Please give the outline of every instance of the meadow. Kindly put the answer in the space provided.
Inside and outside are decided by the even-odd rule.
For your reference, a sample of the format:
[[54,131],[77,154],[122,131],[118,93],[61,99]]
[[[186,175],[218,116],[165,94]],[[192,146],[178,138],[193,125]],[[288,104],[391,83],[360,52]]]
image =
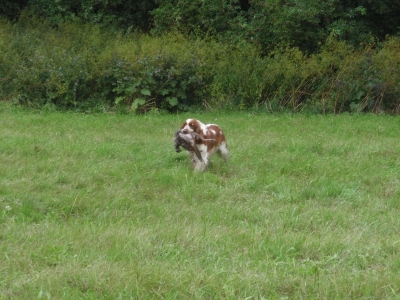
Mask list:
[[[105,113],[95,114],[27,110],[0,105],[0,299],[396,299],[400,298],[400,165],[399,118],[386,115],[349,115],[266,114],[246,112],[224,112],[130,115]],[[187,117],[196,117],[206,123],[217,123],[225,130],[231,155],[228,164],[215,155],[207,172],[194,174],[185,152],[175,154],[172,141],[174,132]]]

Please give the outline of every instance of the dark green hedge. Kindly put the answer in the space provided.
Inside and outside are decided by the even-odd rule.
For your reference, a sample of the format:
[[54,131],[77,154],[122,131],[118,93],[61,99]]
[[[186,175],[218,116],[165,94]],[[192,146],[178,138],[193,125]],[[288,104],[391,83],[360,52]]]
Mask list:
[[47,22],[54,27],[65,21],[80,21],[84,23],[100,25],[104,29],[128,32],[141,32],[162,34],[172,31],[195,37],[211,36],[224,42],[235,43],[249,42],[261,47],[263,53],[267,55],[278,46],[296,47],[309,54],[316,53],[329,37],[335,37],[356,47],[363,48],[365,44],[383,41],[387,35],[394,36],[400,34],[400,1],[386,0],[329,0],[325,1],[315,0],[300,1],[296,0],[145,0],[128,1],[118,0],[113,1],[105,0],[2,0],[0,4],[0,14],[11,20],[18,20],[21,14],[28,14]]

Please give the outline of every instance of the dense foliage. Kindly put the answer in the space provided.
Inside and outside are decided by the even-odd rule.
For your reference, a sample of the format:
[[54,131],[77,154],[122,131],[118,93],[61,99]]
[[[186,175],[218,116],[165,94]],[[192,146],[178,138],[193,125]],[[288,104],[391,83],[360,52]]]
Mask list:
[[297,111],[305,109],[320,112],[366,111],[400,113],[399,69],[400,59],[399,54],[400,42],[398,37],[400,2],[385,0],[374,1],[360,0],[299,1],[263,0],[242,1],[226,0],[222,1],[200,0],[136,1],[132,2],[99,0],[69,1],[27,0],[13,1],[5,0],[0,5],[0,14],[4,15],[0,22],[0,99],[33,106],[60,107],[88,110],[99,109],[126,109],[138,112],[154,109],[171,111],[186,110],[199,107],[215,108],[285,110]]
[[309,53],[315,52],[329,36],[335,36],[357,46],[377,40],[382,41],[386,35],[395,35],[399,33],[400,21],[400,2],[389,0],[330,0],[326,1],[312,0],[199,0],[148,0],[128,1],[88,0],[78,1],[62,0],[58,1],[42,0],[4,0],[0,6],[0,13],[12,20],[16,20],[24,9],[32,15],[45,19],[55,26],[63,21],[76,19],[109,28],[120,30],[138,30],[148,32],[164,33],[176,29],[183,33],[197,36],[211,35],[226,41],[242,42],[247,41],[261,45],[265,53],[281,43],[286,46],[297,47]]
[[105,27],[124,28],[135,28],[143,30],[150,30],[150,19],[148,16],[148,12],[155,8],[154,2],[146,0],[136,1],[128,1],[118,0],[114,1],[102,0],[62,0],[58,1],[44,0],[4,0],[0,6],[0,13],[12,20],[16,20],[21,14],[23,10],[33,16],[39,17],[49,22],[54,26],[63,21],[76,19],[93,24],[100,24]]

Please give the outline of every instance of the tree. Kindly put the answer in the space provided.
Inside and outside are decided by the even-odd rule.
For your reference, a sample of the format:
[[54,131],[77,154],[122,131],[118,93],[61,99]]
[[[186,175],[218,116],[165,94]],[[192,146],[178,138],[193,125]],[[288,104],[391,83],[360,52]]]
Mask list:
[[120,0],[111,1],[105,0],[62,0],[58,1],[48,0],[24,0],[29,8],[30,12],[35,15],[48,20],[50,24],[55,25],[60,22],[67,20],[78,18],[84,22],[98,24],[108,27],[113,27],[117,29],[126,29],[131,28],[144,31],[148,31],[151,26],[151,17],[148,13],[155,8],[155,2],[151,0],[126,1]]
[[203,34],[210,33],[214,35],[224,34],[230,31],[235,27],[235,23],[242,14],[241,6],[239,2],[234,0],[170,0],[166,1],[162,0],[157,0],[158,7],[154,9],[151,13],[154,18],[154,24],[153,31],[160,33],[173,29],[190,34]]
[[23,9],[27,4],[29,0],[2,0],[4,1],[0,1],[0,16],[3,16],[8,19],[13,21],[17,20],[20,14]]

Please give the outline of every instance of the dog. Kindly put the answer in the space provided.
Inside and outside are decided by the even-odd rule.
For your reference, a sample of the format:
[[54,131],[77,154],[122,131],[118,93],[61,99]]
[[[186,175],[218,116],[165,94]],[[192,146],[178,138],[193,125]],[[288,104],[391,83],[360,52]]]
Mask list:
[[[214,124],[204,124],[200,121],[196,119],[187,119],[182,125],[179,130],[179,132],[188,133],[194,133],[197,138],[194,139],[194,144],[198,151],[188,151],[191,162],[193,166],[196,171],[204,171],[209,165],[211,156],[216,152],[221,155],[221,156],[226,162],[229,156],[229,152],[227,146],[227,142],[224,134],[222,130],[218,125]],[[198,157],[198,153],[200,153],[201,157]]]

